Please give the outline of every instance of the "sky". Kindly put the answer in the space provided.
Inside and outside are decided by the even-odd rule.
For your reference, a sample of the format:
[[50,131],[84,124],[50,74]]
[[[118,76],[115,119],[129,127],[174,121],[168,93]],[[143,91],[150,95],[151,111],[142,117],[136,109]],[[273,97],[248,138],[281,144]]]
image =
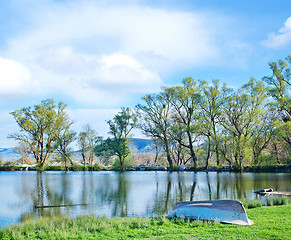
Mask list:
[[[106,120],[111,120],[121,107],[134,108],[136,104],[142,103],[141,97],[147,94],[159,92],[161,87],[179,85],[186,76],[209,81],[217,79],[235,88],[240,87],[252,77],[259,80],[272,74],[267,63],[283,59],[291,54],[291,0],[246,0],[242,1],[214,0],[105,0],[0,0],[0,148],[17,146],[16,142],[6,136],[20,131],[10,112],[38,104],[45,99],[52,98],[57,102],[62,101],[68,105],[67,110],[74,123],[71,127],[79,133],[85,124],[90,124],[101,136],[106,136],[108,131]],[[141,137],[140,133],[136,132],[136,137]]]

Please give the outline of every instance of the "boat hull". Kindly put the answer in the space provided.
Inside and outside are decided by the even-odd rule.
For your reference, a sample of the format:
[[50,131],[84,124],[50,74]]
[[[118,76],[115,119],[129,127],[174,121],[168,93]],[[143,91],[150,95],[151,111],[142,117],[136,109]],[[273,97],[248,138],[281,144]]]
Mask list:
[[168,216],[169,218],[180,217],[178,218],[198,219],[203,220],[218,221],[224,223],[234,224],[239,225],[252,225],[253,221],[249,220],[246,213],[244,208],[241,202],[234,200],[216,200],[212,201],[196,201],[182,202],[178,202],[176,208]]

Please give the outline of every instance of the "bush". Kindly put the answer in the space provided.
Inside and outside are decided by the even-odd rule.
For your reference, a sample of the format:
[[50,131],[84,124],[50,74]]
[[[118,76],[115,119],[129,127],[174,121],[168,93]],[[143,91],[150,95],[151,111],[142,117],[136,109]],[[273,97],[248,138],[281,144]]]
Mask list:
[[93,171],[99,171],[100,169],[100,167],[96,162],[93,166]]
[[262,203],[260,199],[244,199],[240,201],[242,202],[244,207],[247,209],[255,208],[260,207],[262,207]]
[[72,171],[84,171],[84,166],[82,165],[73,165],[75,166],[71,166],[69,169]]
[[45,166],[43,170],[46,171],[57,171],[64,170],[64,166]]
[[285,205],[289,205],[287,204],[291,203],[291,199],[290,201],[289,198],[286,196],[269,196],[267,199],[267,206],[272,206]]
[[[116,171],[120,171],[121,170],[120,161],[118,157],[117,157],[114,162],[112,168],[112,169]],[[127,156],[124,161],[124,169],[122,170],[125,170],[130,167],[131,163],[132,165],[132,160],[131,156]]]

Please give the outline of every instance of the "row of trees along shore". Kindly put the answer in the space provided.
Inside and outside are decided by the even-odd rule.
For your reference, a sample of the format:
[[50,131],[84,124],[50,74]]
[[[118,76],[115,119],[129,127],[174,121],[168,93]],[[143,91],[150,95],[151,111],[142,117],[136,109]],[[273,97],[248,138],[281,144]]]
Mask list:
[[44,100],[37,106],[19,109],[11,113],[16,121],[20,128],[20,133],[8,136],[24,144],[25,144],[36,160],[39,169],[42,169],[53,153],[58,152],[64,161],[67,169],[69,164],[75,165],[71,158],[73,150],[68,146],[76,140],[79,145],[84,165],[88,164],[92,167],[94,155],[106,160],[115,155],[121,171],[126,169],[126,158],[132,153],[129,145],[132,129],[139,128],[155,145],[156,153],[161,152],[165,157],[170,169],[182,165],[192,165],[194,169],[202,165],[208,168],[210,159],[214,160],[218,167],[226,165],[242,170],[246,166],[258,165],[264,163],[291,164],[291,122],[290,69],[291,55],[284,60],[268,63],[273,75],[264,77],[261,81],[251,78],[249,82],[237,89],[232,88],[215,79],[210,82],[202,80],[196,81],[190,77],[183,80],[181,86],[163,87],[160,93],[149,94],[143,97],[141,103],[137,105],[135,109],[123,108],[113,119],[108,121],[110,138],[102,139],[90,125],[85,125],[84,130],[78,134],[71,129],[72,123],[66,111],[66,104],[61,102],[57,104],[51,99]]

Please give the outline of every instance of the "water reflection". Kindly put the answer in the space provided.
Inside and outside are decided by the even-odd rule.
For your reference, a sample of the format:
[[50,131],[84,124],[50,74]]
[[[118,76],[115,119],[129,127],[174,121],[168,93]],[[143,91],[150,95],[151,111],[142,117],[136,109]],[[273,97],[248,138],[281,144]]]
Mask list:
[[[5,227],[12,223],[42,216],[50,217],[67,215],[74,217],[81,214],[91,214],[110,217],[140,216],[147,217],[167,214],[173,209],[178,201],[257,198],[253,191],[263,188],[272,188],[279,191],[291,191],[291,173],[274,174],[256,173],[232,173],[200,172],[196,173],[192,172],[169,173],[165,172],[128,172],[124,173],[110,172],[45,172],[41,173],[35,172],[0,172],[0,190],[2,194],[0,201],[0,226]],[[34,208],[34,206],[71,205],[74,204],[87,204],[82,206],[45,208]]]

